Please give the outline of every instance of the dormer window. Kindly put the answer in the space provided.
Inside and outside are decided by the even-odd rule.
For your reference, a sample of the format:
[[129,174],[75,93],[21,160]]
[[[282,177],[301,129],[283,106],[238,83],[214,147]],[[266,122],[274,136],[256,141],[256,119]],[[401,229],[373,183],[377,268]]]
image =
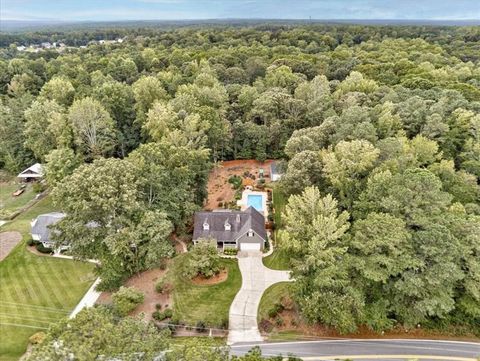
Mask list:
[[231,225],[228,221],[227,219],[224,225],[225,231],[230,231],[231,229]]
[[253,230],[249,230],[247,233],[248,238],[249,237],[253,237],[254,235],[254,234]]
[[204,231],[208,231],[209,229],[209,224],[206,219],[203,224],[203,229]]

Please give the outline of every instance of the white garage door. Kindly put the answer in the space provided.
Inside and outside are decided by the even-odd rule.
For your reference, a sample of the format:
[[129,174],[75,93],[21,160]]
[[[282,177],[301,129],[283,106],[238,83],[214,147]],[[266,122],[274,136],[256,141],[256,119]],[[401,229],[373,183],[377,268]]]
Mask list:
[[252,251],[250,250],[260,251],[260,244],[258,243],[240,243],[240,249],[243,251]]

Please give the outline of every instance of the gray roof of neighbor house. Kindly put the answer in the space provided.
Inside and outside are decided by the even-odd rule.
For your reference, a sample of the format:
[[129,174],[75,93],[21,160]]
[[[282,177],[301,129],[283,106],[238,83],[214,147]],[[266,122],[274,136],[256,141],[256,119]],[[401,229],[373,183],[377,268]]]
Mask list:
[[31,233],[34,234],[39,235],[40,241],[50,241],[51,228],[50,230],[49,226],[56,223],[66,216],[64,213],[57,212],[48,213],[39,215],[32,223],[32,228]]
[[[266,241],[267,235],[265,228],[265,221],[264,216],[251,206],[244,211],[224,210],[218,210],[211,212],[196,212],[194,219],[194,229],[193,240],[204,238],[213,238],[219,241],[233,242],[251,229]],[[230,230],[224,229],[227,222],[230,226]],[[208,224],[208,230],[204,230],[204,223]]]

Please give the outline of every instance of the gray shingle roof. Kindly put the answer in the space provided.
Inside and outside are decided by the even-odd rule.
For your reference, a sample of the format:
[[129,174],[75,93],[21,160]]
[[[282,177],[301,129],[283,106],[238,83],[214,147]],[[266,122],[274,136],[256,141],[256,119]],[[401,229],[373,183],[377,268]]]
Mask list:
[[[267,239],[264,216],[251,206],[244,211],[224,210],[219,210],[211,212],[196,212],[194,219],[194,228],[193,241],[202,238],[213,238],[218,241],[229,242],[233,242],[240,236],[252,229],[256,233],[265,240]],[[230,231],[224,229],[226,221],[231,227]],[[203,223],[208,223],[210,229],[204,230]]]
[[51,229],[48,227],[54,224],[61,220],[61,219],[65,217],[64,213],[57,212],[48,213],[39,215],[32,223],[32,234],[39,235],[40,241],[45,242],[51,241],[50,240]]

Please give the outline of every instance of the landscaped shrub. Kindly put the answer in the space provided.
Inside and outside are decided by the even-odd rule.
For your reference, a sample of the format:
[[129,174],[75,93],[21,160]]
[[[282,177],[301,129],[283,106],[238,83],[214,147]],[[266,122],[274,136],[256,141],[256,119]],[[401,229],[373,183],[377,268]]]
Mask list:
[[158,310],[157,310],[153,312],[152,315],[153,318],[158,321],[163,321],[166,317],[164,313]]
[[33,238],[31,238],[27,240],[27,246],[35,246],[39,244],[40,244],[40,242],[32,239]]
[[228,179],[228,182],[233,185],[231,186],[235,189],[240,189],[242,185],[242,179],[240,176],[234,175]]
[[37,251],[39,251],[41,253],[47,254],[51,254],[53,252],[51,248],[44,247],[42,243],[38,243],[36,246]]
[[46,338],[46,334],[43,332],[38,332],[30,336],[29,340],[30,344],[34,345],[41,344],[44,340]]
[[226,255],[237,255],[238,251],[238,249],[234,248],[228,248],[224,249],[223,253]]
[[222,319],[219,325],[220,330],[221,329],[225,329],[224,330],[228,329],[229,323],[229,322],[228,318],[223,318],[225,319]]
[[183,273],[184,277],[193,278],[199,275],[209,278],[219,273],[221,269],[221,259],[215,243],[206,240],[198,242],[193,248],[192,251],[187,254],[187,259],[184,265]]
[[155,288],[156,292],[160,293],[161,295],[164,291],[165,285],[165,281],[162,279],[159,279],[155,285]]
[[155,306],[156,310],[161,310],[162,306],[161,304],[157,303]]
[[275,303],[272,308],[268,311],[268,314],[269,318],[273,318],[277,316],[280,312],[282,312],[284,308],[282,304],[280,303]]
[[163,312],[166,318],[172,318],[173,314],[173,311],[170,309],[165,309]]
[[44,191],[46,187],[42,183],[36,182],[32,184],[32,189],[34,193],[40,193]]
[[263,319],[262,319],[259,324],[260,329],[268,333],[272,331],[273,329],[273,325],[269,320]]
[[126,316],[130,312],[136,308],[139,304],[143,303],[144,299],[144,294],[136,289],[128,287],[122,287],[117,292],[112,295],[112,301],[114,309],[118,314],[122,316]]
[[200,320],[196,323],[196,328],[198,332],[206,332],[206,325],[204,321]]
[[284,321],[282,317],[278,316],[275,318],[275,322],[276,326],[282,326],[284,323]]

